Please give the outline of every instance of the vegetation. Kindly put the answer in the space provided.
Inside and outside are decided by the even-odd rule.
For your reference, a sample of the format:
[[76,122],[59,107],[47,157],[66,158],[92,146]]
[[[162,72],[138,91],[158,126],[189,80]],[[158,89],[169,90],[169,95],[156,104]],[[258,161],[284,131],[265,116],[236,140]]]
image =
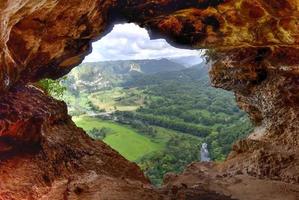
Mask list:
[[211,155],[213,160],[223,160],[229,152],[232,144],[236,140],[246,136],[252,128],[251,124],[245,113],[239,110],[236,104],[232,94],[223,90],[211,88],[207,74],[207,68],[197,68],[195,67],[184,70],[159,74],[135,77],[124,84],[127,87],[138,87],[143,90],[147,98],[143,105],[135,112],[115,112],[119,119],[131,124],[137,120],[143,123],[158,126],[188,134],[200,137],[211,146]]
[[111,121],[103,120],[96,118],[80,116],[81,117],[73,117],[74,122],[80,127],[86,130],[92,137],[100,140],[102,136],[99,137],[93,130],[106,130],[106,134],[103,141],[115,149],[126,158],[131,161],[135,161],[142,158],[143,156],[156,151],[160,151],[163,147],[164,143],[151,141],[151,139],[143,135],[138,134],[137,130],[129,126],[124,125],[116,123]]
[[94,118],[81,116],[79,117],[73,117],[73,119],[78,126],[86,130],[90,136],[96,139],[101,139],[129,160],[136,162],[145,172],[147,176],[151,179],[154,184],[160,184],[165,173],[170,172],[181,172],[186,165],[194,161],[198,160],[198,150],[202,142],[200,138],[189,135],[184,135],[178,132],[155,126],[147,126],[140,124],[125,125],[120,123]]
[[61,84],[62,79],[58,80],[47,79],[43,79],[37,83],[37,86],[44,90],[47,94],[51,94],[50,95],[58,98],[62,98],[63,95],[67,88]]
[[144,95],[142,90],[137,90],[139,89],[132,88],[125,90],[120,87],[116,87],[110,90],[105,90],[94,93],[92,93],[89,97],[89,99],[94,106],[98,109],[102,109],[108,112],[120,110],[118,111],[134,111],[144,104]]
[[186,165],[190,164],[191,162],[198,161],[199,157],[199,149],[203,141],[200,138],[189,135],[181,134],[181,133],[159,127],[154,127],[158,134],[155,135],[156,140],[165,140],[165,145],[164,149],[158,152],[154,152],[150,154],[145,155],[137,162],[141,168],[145,171],[145,173],[150,179],[153,183],[157,185],[161,184],[164,175],[169,172],[177,173],[182,172]]
[[[168,70],[173,63],[163,60],[165,71],[159,69],[156,73],[152,67],[160,62],[147,61],[134,62],[134,72],[131,71],[132,65],[130,61],[121,61],[96,64],[89,64],[76,68],[64,81],[53,81],[45,80],[40,83],[50,94],[63,99],[68,104],[69,112],[76,124],[86,130],[91,137],[102,140],[130,160],[135,162],[142,168],[154,184],[160,184],[165,173],[170,172],[180,173],[186,165],[199,159],[199,148],[203,142],[208,143],[211,158],[216,161],[225,159],[235,141],[246,136],[252,129],[251,123],[245,113],[239,110],[231,93],[219,89],[211,88],[209,80],[207,67],[203,65],[198,65],[187,69],[176,65],[174,70]],[[211,58],[214,52],[208,52]]]

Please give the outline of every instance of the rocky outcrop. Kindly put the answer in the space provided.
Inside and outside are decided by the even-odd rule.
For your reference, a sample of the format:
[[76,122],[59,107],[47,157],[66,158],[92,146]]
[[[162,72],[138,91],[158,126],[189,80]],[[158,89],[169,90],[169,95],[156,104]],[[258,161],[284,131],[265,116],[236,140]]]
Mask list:
[[[250,199],[298,199],[299,169],[298,147],[299,113],[299,55],[299,32],[298,26],[299,2],[295,0],[192,0],[188,1],[172,0],[124,0],[1,0],[0,5],[0,180],[0,199],[169,199],[195,199],[199,197],[206,199],[223,199],[227,198]],[[255,131],[249,138],[237,143],[227,160],[221,164],[202,167],[198,164],[175,178],[169,177],[164,188],[158,191],[153,189],[137,166],[127,161],[101,142],[92,140],[73,124],[67,114],[65,105],[45,95],[29,84],[45,77],[57,78],[67,73],[83,59],[91,50],[91,42],[101,37],[110,30],[113,24],[122,21],[136,22],[150,31],[152,37],[163,37],[179,47],[200,48],[213,48],[209,55],[214,63],[210,73],[214,85],[235,92],[240,107],[247,111],[257,127]],[[178,187],[176,184],[182,183],[187,176],[191,180]]]
[[295,65],[273,68],[268,68],[268,59],[264,58],[257,63],[254,63],[255,57],[249,59],[245,56],[241,56],[252,63],[239,67],[233,66],[232,62],[236,62],[225,56],[219,57],[210,73],[215,86],[235,91],[238,103],[241,108],[248,112],[251,118],[257,126],[255,131],[246,139],[235,144],[231,153],[227,160],[223,165],[224,169],[233,172],[240,172],[262,178],[269,178],[288,182],[299,183],[299,124],[299,102],[298,95],[299,89],[297,72],[299,68]]
[[[183,173],[179,175],[169,174],[165,176],[164,183],[164,190],[166,190],[168,195],[174,199],[190,199],[198,200],[196,199],[219,200],[231,199],[250,200],[274,200],[272,199],[282,200],[286,199],[290,200],[294,200],[298,199],[299,185],[266,179],[258,179],[252,176],[245,175],[241,173],[238,173],[232,176],[217,170],[218,165],[211,163],[192,163],[187,167]],[[213,196],[213,194],[222,194],[226,196]]]
[[[0,199],[75,199],[90,195],[96,199],[111,194],[112,197],[118,196],[117,191],[123,189],[132,195],[130,190],[135,191],[136,198],[133,195],[132,199],[139,199],[141,193],[146,196],[152,189],[147,178],[146,179],[136,164],[130,163],[101,141],[94,141],[85,134],[82,129],[76,127],[67,114],[67,109],[65,103],[58,101],[46,96],[40,91],[32,86],[15,88],[1,98],[0,110],[1,136],[1,142],[10,148],[0,149],[1,160],[0,165]],[[94,190],[99,190],[98,193],[88,194]]]
[[33,86],[27,86],[14,89],[2,97],[0,106],[1,126],[1,142],[7,146],[6,148],[0,148],[0,174],[1,178],[0,187],[0,199],[6,200],[11,199],[130,199],[159,199],[160,195],[149,185],[149,181],[144,176],[137,165],[129,162],[101,141],[95,141],[88,137],[82,129],[76,127],[67,114],[66,104],[53,99],[45,95]]

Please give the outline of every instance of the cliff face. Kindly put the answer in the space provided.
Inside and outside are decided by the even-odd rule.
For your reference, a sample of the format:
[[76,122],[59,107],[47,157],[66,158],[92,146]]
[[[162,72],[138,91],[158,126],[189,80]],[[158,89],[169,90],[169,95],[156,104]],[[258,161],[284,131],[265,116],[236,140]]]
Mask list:
[[[275,194],[288,199],[298,199],[299,169],[299,50],[299,0],[194,0],[190,1],[168,0],[132,0],[128,1],[116,0],[41,0],[1,0],[0,5],[0,142],[0,199],[184,199],[195,199],[199,197],[214,199],[225,199],[214,192],[231,195],[240,199],[259,199],[256,193],[266,194],[262,199],[272,199]],[[158,191],[152,188],[137,166],[127,161],[103,143],[89,139],[81,129],[77,129],[67,114],[65,104],[49,97],[29,84],[45,77],[58,78],[65,74],[78,64],[91,49],[91,42],[101,37],[110,30],[112,24],[124,21],[135,22],[151,31],[152,38],[163,37],[177,46],[193,48],[215,48],[211,55],[213,66],[210,73],[214,86],[234,91],[240,107],[249,113],[257,128],[248,139],[238,142],[227,160],[221,164],[207,166],[199,164],[192,165],[181,176],[171,175],[166,177],[164,189]],[[258,190],[253,186],[261,184],[265,190]],[[241,192],[245,187],[250,197]]]
[[6,200],[11,199],[107,199],[120,199],[124,198],[141,199],[141,197],[154,197],[159,196],[151,188],[148,181],[136,164],[130,163],[101,141],[95,141],[88,137],[81,129],[76,127],[67,114],[67,109],[65,103],[54,100],[32,86],[22,86],[13,89],[1,97],[0,110],[1,121],[0,160],[0,174],[1,178],[0,187],[0,199]]

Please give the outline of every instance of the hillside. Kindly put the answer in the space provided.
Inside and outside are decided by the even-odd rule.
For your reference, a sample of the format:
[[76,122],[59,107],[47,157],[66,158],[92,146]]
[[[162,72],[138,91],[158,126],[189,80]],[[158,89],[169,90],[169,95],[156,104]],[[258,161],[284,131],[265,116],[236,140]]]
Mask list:
[[72,85],[73,89],[90,92],[113,87],[117,86],[119,83],[133,75],[145,74],[145,75],[158,73],[163,72],[177,71],[181,70],[185,68],[184,66],[178,63],[173,62],[167,59],[162,59],[156,60],[134,60],[114,61],[110,61],[90,63],[83,63],[79,66],[72,70],[68,75],[68,85]]

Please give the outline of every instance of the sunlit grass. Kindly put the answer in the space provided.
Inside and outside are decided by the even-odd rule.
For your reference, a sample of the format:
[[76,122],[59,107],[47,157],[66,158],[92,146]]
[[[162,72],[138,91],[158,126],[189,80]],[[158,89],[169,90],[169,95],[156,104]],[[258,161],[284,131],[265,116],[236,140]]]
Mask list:
[[121,88],[115,88],[111,90],[107,90],[94,93],[89,96],[89,99],[92,103],[94,105],[99,109],[107,111],[106,112],[119,110],[120,111],[134,111],[143,105],[144,100],[143,99],[142,92],[141,90],[133,89],[124,90]]
[[140,134],[134,129],[128,126],[108,121],[104,121],[100,119],[96,118],[86,117],[81,116],[79,117],[73,117],[74,122],[80,127],[87,131],[94,129],[92,128],[100,129],[105,127],[110,129],[112,132],[112,134],[108,134],[103,141],[117,151],[126,158],[131,161],[134,161],[139,159],[143,156],[152,152],[162,150],[164,147],[164,141],[154,141],[150,139],[150,138]]

